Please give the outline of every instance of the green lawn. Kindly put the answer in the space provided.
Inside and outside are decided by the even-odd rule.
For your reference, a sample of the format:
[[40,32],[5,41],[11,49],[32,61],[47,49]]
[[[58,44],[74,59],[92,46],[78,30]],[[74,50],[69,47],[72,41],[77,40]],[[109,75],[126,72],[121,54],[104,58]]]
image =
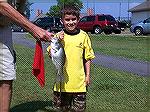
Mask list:
[[[130,36],[124,35],[126,36],[112,35],[101,35],[89,34],[89,35],[91,39],[93,48],[94,48],[94,52],[101,53],[106,55],[122,57],[131,59],[138,60],[146,61],[150,62],[150,36]],[[33,39],[31,35],[29,33],[28,37],[31,39]]]
[[149,61],[150,63],[150,36],[138,36],[140,37],[132,36],[125,36],[109,35],[90,35],[92,42],[92,46],[94,47],[94,51],[97,52],[102,53],[107,55],[116,56],[124,57],[137,60]]
[[[91,70],[92,79],[92,83],[90,87],[88,88],[87,105],[87,112],[149,112],[150,103],[149,99],[150,99],[149,95],[150,95],[149,89],[150,87],[150,78],[146,78],[123,72],[120,72],[105,68],[96,65],[92,65]],[[17,53],[17,79],[14,83],[13,95],[11,107],[12,107],[12,112],[54,112],[51,110],[52,90],[54,80],[54,76],[55,72],[54,67],[51,61],[48,57],[46,53],[45,56],[45,66],[46,80],[46,84],[44,88],[40,88],[40,87],[36,79],[31,73],[31,67],[33,59],[34,49],[32,49],[24,47],[17,45],[15,45],[15,46]],[[106,42],[109,37],[103,38],[106,36],[101,36],[103,37],[92,38],[94,44],[94,49],[99,52],[102,52],[101,48],[99,51],[98,47],[103,47],[101,46],[106,47],[105,43],[109,46],[106,50],[111,47],[111,41]],[[110,37],[112,41],[116,41],[118,37]],[[122,39],[118,39],[121,41],[117,44],[121,46],[123,43]],[[123,40],[129,39],[127,38],[123,38]],[[108,50],[108,54],[112,52]],[[106,39],[106,40],[104,44],[104,39]],[[149,58],[145,58],[146,61]],[[128,51],[127,49],[123,52]],[[117,45],[113,45],[116,46],[117,48]],[[137,40],[139,40],[138,37]],[[103,53],[105,53],[104,50]],[[135,42],[134,40],[133,43]],[[141,46],[140,42],[139,43]],[[125,47],[125,42],[124,45]],[[95,44],[100,44],[98,45]],[[139,52],[141,51],[136,51]]]

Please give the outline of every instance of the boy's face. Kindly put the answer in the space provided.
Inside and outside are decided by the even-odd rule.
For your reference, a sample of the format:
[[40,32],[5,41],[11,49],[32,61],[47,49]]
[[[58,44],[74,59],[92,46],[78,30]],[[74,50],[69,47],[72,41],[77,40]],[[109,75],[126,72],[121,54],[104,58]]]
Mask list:
[[77,26],[78,22],[78,18],[76,16],[72,15],[67,15],[67,14],[63,17],[63,21],[62,19],[65,29],[69,32],[73,32],[76,31]]

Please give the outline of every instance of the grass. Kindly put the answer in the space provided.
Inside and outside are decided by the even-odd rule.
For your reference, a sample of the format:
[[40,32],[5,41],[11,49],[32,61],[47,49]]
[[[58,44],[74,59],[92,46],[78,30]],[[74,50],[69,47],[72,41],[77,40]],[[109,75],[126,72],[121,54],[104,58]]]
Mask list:
[[31,72],[32,67],[32,63],[33,59],[34,49],[32,49],[16,45],[17,57],[17,79],[18,80],[14,81],[14,88],[12,102],[12,112],[35,112],[39,110],[41,110],[40,112],[44,112],[42,110],[44,109],[43,107],[51,105],[52,92],[52,88],[54,75],[54,69],[49,59],[48,60],[48,56],[45,57],[45,67],[46,73],[45,71],[46,79],[46,84],[44,88],[41,88],[35,77],[32,74],[32,70]]
[[[91,38],[93,49],[94,47],[94,52],[101,53],[107,55],[122,57],[123,57],[136,60],[146,61],[150,62],[150,36],[129,36],[111,35],[99,35],[89,34]],[[31,40],[32,39],[30,34],[28,34],[28,36]]]
[[90,36],[92,40],[92,44],[94,48],[94,51],[97,52],[108,55],[115,56],[123,57],[136,60],[149,61],[150,61],[150,37],[148,36],[138,36],[140,37],[132,36],[127,36],[111,35],[90,35]]
[[[150,84],[150,78],[148,77],[142,77],[131,74],[124,72],[120,72],[105,68],[96,65],[92,65],[91,67],[92,83],[90,87],[88,88],[87,101],[87,112],[150,112],[150,100],[149,102],[150,96],[149,98],[150,92],[149,93]],[[54,73],[55,75],[54,67],[51,61],[45,53],[45,68],[46,80],[46,84],[44,88],[40,88],[40,87],[36,79],[31,73],[31,67],[33,59],[34,49],[32,49],[24,47],[17,45],[15,45],[15,46],[17,53],[17,80],[14,82],[13,95],[11,107],[11,112],[54,112],[51,110],[52,90],[54,79]],[[105,44],[103,42],[104,36],[102,37],[94,38],[94,43],[97,43],[95,39],[100,40],[101,45]],[[94,45],[96,51],[99,51],[98,46]],[[114,41],[116,40],[114,39],[118,37],[113,37],[115,38],[109,37]],[[112,44],[107,44],[110,45]]]

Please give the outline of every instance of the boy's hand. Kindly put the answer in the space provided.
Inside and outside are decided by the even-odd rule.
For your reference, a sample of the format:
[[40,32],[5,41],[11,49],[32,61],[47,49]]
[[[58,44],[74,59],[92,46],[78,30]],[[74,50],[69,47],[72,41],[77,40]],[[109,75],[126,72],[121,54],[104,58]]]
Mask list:
[[51,53],[50,49],[51,51],[51,46],[48,46],[47,49],[48,54],[51,59]]
[[90,79],[90,77],[86,77],[85,80],[86,86],[89,86],[91,82]]
[[64,31],[61,31],[57,33],[58,38],[61,40],[65,39],[64,38]]

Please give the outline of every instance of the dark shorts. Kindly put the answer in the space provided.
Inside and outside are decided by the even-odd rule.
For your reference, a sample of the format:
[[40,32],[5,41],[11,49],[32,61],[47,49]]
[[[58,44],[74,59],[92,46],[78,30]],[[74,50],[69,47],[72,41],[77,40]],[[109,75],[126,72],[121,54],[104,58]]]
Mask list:
[[[86,95],[85,91],[84,93],[70,93],[62,92],[60,96],[60,93],[58,92],[54,92],[53,104],[53,108],[56,110],[64,111],[64,112],[68,111],[75,112],[84,112],[86,108]],[[61,96],[61,98],[59,97]]]

